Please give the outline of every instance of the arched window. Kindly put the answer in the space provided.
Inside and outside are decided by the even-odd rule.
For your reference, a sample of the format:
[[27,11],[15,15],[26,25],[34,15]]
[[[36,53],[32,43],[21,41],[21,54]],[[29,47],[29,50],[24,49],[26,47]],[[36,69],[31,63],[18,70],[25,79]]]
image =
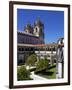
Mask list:
[[37,26],[35,29],[36,33],[37,31]]

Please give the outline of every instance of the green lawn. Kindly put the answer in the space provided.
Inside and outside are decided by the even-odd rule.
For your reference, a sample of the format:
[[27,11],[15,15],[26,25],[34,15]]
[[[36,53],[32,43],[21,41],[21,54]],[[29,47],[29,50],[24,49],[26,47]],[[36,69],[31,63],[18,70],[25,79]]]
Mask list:
[[56,65],[52,65],[54,66],[49,66],[51,67],[46,70],[39,72],[37,75],[44,77],[48,79],[55,79],[56,77]]

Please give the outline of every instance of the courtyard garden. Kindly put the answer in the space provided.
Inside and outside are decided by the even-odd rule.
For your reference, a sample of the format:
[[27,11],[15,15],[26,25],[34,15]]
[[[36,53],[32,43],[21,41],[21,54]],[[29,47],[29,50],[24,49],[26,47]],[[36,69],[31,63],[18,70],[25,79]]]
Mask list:
[[[37,61],[37,56],[35,54],[31,54],[33,55],[30,55],[27,59],[25,64],[20,66],[20,67],[17,68],[17,79],[18,81],[23,80],[34,80],[34,76],[43,78],[48,79],[55,79],[56,77],[56,64],[50,64],[47,58],[46,57],[43,59],[39,59],[41,60]],[[32,74],[33,74],[33,75],[32,76]]]

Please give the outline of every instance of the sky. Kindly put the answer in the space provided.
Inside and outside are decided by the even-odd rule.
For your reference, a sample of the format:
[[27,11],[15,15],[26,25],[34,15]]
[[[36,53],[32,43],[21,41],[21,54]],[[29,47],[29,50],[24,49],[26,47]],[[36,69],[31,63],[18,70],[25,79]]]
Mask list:
[[31,25],[34,25],[34,22],[37,20],[38,16],[44,25],[44,29],[45,41],[46,44],[50,43],[57,42],[58,38],[64,37],[64,12],[62,11],[54,11],[50,10],[52,11],[48,10],[38,10],[24,9],[17,9],[17,30],[20,31],[24,31],[24,27],[28,24],[26,23],[31,23]]

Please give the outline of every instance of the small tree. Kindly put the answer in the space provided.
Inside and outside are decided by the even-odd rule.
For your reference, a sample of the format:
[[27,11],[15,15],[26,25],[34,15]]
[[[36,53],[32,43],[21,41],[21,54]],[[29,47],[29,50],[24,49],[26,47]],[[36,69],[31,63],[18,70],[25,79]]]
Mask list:
[[28,67],[33,66],[34,66],[36,61],[37,61],[37,56],[34,54],[33,54],[29,56],[26,61],[26,64],[30,66]]
[[31,79],[30,76],[30,71],[29,71],[24,67],[26,66],[21,66],[21,67],[17,69],[17,77],[18,81],[23,80],[30,80]]

